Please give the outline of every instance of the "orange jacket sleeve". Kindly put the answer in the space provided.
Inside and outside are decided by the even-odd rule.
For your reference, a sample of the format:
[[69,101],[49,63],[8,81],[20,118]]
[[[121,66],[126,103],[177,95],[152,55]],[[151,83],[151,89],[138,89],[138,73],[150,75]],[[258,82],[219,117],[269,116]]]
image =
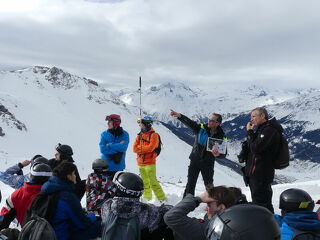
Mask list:
[[134,143],[133,148],[133,152],[136,153],[140,153],[140,135],[137,135],[137,136]]

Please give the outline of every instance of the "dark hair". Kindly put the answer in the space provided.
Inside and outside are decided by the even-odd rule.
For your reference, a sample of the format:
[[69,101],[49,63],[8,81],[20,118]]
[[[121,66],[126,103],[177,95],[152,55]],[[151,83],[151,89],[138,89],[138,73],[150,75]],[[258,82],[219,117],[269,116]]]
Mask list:
[[247,198],[246,200],[246,195],[242,193],[241,189],[236,187],[229,187],[229,189],[233,194],[235,198],[235,204],[241,204],[248,203]]
[[265,119],[268,120],[268,114],[267,110],[263,107],[258,107],[254,109],[250,112],[256,111],[256,112],[260,117],[263,113],[265,115]]
[[219,123],[222,123],[222,116],[221,115],[217,113],[213,113],[212,115],[217,117],[216,121],[217,120]]
[[73,173],[76,169],[76,165],[72,163],[64,161],[63,162],[53,169],[53,176],[55,176],[63,180],[68,180],[67,177],[67,175],[69,175]]
[[209,197],[214,199],[217,200],[217,205],[224,204],[226,208],[228,208],[234,205],[235,205],[236,199],[233,193],[228,187],[224,186],[219,186],[215,187],[211,184],[206,186],[206,190],[208,193]]

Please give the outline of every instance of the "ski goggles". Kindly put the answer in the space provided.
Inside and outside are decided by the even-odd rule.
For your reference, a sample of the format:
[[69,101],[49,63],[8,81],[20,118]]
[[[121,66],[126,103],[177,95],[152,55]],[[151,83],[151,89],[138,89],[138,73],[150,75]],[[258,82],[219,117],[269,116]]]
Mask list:
[[138,118],[137,121],[138,124],[141,124],[142,123],[142,119],[140,118]]
[[220,240],[222,235],[223,230],[225,226],[223,222],[219,217],[217,214],[209,223],[208,226],[207,239],[212,240]]
[[227,225],[220,217],[219,213],[217,213],[214,218],[212,218],[208,225],[207,230],[207,239],[212,240],[227,240],[226,236],[228,236],[232,235],[234,237],[231,239],[235,240],[239,240],[241,239],[239,233],[234,231],[229,227]]
[[217,120],[213,119],[209,119],[210,122],[215,123],[221,123]]
[[139,118],[137,120],[138,125],[139,124],[143,123],[148,124],[148,123],[152,124],[154,122],[152,120],[148,120]]

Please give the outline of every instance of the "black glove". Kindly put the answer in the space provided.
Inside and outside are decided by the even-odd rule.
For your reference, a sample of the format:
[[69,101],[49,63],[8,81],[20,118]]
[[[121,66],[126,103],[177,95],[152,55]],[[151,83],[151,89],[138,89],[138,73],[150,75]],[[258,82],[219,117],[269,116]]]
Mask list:
[[120,162],[122,158],[123,153],[121,152],[119,152],[115,154],[108,155],[110,159],[114,161],[116,164],[120,163]]

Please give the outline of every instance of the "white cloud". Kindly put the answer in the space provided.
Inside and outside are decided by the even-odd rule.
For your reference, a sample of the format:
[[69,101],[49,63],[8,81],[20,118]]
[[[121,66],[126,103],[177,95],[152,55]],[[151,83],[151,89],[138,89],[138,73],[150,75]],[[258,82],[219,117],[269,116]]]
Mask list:
[[121,86],[132,86],[140,75],[150,83],[172,80],[186,81],[198,87],[224,82],[251,81],[262,81],[281,83],[285,85],[320,86],[318,78],[320,71],[317,65],[319,61],[320,17],[317,11],[320,5],[317,0],[305,1],[283,0],[285,1],[239,0],[220,1],[214,0],[195,1],[187,0],[165,0],[161,1],[151,0],[110,1],[100,0],[89,1],[71,0],[24,0],[0,1],[0,65],[2,69],[24,66],[39,65],[56,65],[74,73]]

